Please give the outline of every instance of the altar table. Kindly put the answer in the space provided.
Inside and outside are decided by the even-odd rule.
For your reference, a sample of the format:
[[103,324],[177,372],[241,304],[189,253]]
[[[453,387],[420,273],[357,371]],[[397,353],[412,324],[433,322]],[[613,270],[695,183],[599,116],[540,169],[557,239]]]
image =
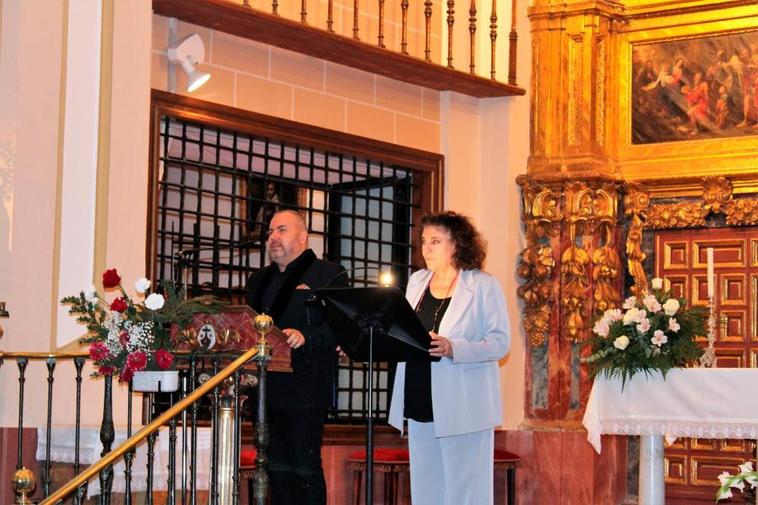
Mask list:
[[599,454],[601,450],[601,434],[640,435],[640,481],[639,504],[644,505],[664,505],[665,499],[663,456],[663,437],[670,442],[679,437],[758,439],[758,403],[752,400],[758,387],[758,369],[742,368],[693,368],[671,370],[664,380],[659,372],[647,377],[644,372],[627,381],[622,392],[622,382],[620,378],[609,379],[599,376],[594,381],[582,422],[588,432],[588,440]]
[[[169,429],[164,427],[159,430],[154,448],[153,471],[153,491],[164,491],[168,488],[169,436]],[[75,455],[75,429],[71,427],[52,427],[51,432],[50,458],[52,462],[74,463]],[[208,489],[212,440],[210,428],[197,428],[197,472],[196,489]],[[80,438],[80,464],[87,466],[99,460],[103,448],[99,438],[100,427],[81,427]],[[143,440],[137,447],[135,456],[132,461],[132,473],[131,488],[132,492],[146,492],[147,466],[147,441]],[[125,464],[122,458],[114,465],[112,493],[121,493],[125,492]],[[176,474],[175,489],[181,489],[182,485],[182,429],[178,426],[176,445]],[[38,430],[38,439],[36,457],[38,461],[44,461],[46,454],[46,429],[41,426]],[[95,476],[88,484],[87,496],[94,496],[100,494],[99,478]],[[114,449],[126,439],[126,428],[115,428]],[[191,431],[187,429],[187,460],[189,460]],[[131,433],[136,433],[141,427],[137,426]],[[189,473],[186,484],[189,485]]]

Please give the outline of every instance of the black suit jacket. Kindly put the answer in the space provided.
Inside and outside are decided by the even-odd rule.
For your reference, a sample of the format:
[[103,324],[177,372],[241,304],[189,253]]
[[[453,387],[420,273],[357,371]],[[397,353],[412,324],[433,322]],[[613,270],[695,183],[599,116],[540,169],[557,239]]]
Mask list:
[[[315,258],[315,254],[309,248],[292,263],[305,263],[304,268],[294,268],[280,289],[280,294],[292,293],[288,296],[278,296],[270,314],[274,320],[274,324],[281,329],[292,328],[299,330],[305,337],[305,345],[291,351],[293,373],[273,372],[269,374],[267,404],[275,408],[286,409],[326,409],[331,406],[335,363],[336,338],[325,322],[322,308],[311,302],[313,293],[309,290],[324,287],[343,287],[349,285],[342,266]],[[263,309],[261,300],[263,291],[277,266],[273,263],[250,276],[248,287],[248,304],[259,313]],[[306,284],[311,289],[295,289],[299,285]]]

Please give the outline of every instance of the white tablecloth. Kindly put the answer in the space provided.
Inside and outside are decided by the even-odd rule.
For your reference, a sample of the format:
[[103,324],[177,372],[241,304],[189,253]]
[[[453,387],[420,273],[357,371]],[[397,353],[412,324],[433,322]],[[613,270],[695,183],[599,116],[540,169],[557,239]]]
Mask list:
[[[154,447],[153,472],[153,490],[166,490],[168,486],[169,438],[168,428],[161,428]],[[55,462],[75,463],[75,429],[71,427],[52,427],[51,432],[50,459]],[[209,428],[197,428],[197,489],[208,489],[211,451],[211,432]],[[92,464],[98,460],[102,451],[102,445],[99,438],[100,427],[82,427],[80,435],[80,463],[84,465]],[[136,455],[132,462],[132,470],[131,491],[137,492],[146,490],[147,468],[147,441],[143,440],[137,447]],[[114,467],[114,475],[112,492],[121,493],[125,492],[125,464],[122,458]],[[177,427],[176,456],[176,488],[180,489],[182,485],[181,451],[182,447],[182,429]],[[36,455],[37,460],[44,461],[46,454],[46,428],[38,428],[38,441]],[[88,497],[100,494],[99,478],[97,476],[90,480],[88,487]],[[126,428],[116,428],[112,450],[126,439]],[[189,469],[189,453],[191,445],[191,431],[187,429],[187,464]],[[140,427],[136,427],[132,433],[136,433]],[[189,473],[186,480],[189,486]]]
[[601,434],[650,435],[664,435],[670,442],[679,437],[758,439],[758,404],[755,400],[755,395],[758,390],[758,369],[714,368],[674,369],[667,374],[665,381],[659,373],[649,377],[639,373],[622,388],[620,379],[608,380],[599,376],[595,379],[582,423],[588,431],[588,440],[599,454],[601,450]]

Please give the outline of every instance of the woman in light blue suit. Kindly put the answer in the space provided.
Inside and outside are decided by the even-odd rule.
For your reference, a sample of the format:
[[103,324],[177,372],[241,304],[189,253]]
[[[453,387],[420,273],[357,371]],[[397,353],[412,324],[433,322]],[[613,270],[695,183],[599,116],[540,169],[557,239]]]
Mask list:
[[494,428],[503,423],[499,382],[498,361],[509,351],[510,332],[504,296],[496,279],[481,270],[486,254],[483,240],[467,217],[453,212],[425,216],[422,220],[421,248],[427,268],[412,274],[405,295],[432,336],[430,355],[441,358],[439,362],[416,362],[400,363],[397,368],[389,416],[389,424],[403,431],[404,419],[408,419],[412,504],[417,505],[487,505],[493,503],[493,474]]

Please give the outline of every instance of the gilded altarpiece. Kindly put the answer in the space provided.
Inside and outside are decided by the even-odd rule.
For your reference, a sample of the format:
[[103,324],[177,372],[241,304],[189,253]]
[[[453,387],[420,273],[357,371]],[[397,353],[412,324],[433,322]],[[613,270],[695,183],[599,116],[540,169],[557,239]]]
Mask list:
[[[634,75],[642,52],[650,56],[656,47],[676,52],[677,47],[716,47],[724,41],[748,41],[740,47],[743,61],[753,61],[758,79],[758,46],[750,46],[758,17],[758,3],[751,0],[593,1],[536,0],[528,12],[532,26],[531,151],[526,175],[519,177],[523,201],[523,220],[527,244],[520,257],[519,274],[525,279],[517,295],[524,300],[523,322],[530,348],[526,368],[525,427],[577,427],[590,386],[577,344],[587,337],[594,314],[648,288],[646,283],[662,260],[656,252],[653,238],[664,230],[689,230],[694,236],[717,228],[748,227],[758,225],[758,130],[750,121],[744,127],[733,119],[739,113],[732,109],[732,128],[756,128],[733,136],[686,135],[674,141],[635,143],[633,133]],[[710,493],[714,481],[708,472],[690,476],[687,485],[697,482],[705,494]],[[680,459],[670,468],[692,473],[693,463]],[[695,86],[694,61],[689,69],[682,85]],[[734,313],[726,323],[727,334],[740,325]],[[654,80],[668,79],[660,64]],[[693,298],[693,284],[689,284],[685,296]],[[750,366],[752,354],[740,362]],[[729,62],[735,54],[718,56]],[[731,281],[733,291],[739,283]]]

